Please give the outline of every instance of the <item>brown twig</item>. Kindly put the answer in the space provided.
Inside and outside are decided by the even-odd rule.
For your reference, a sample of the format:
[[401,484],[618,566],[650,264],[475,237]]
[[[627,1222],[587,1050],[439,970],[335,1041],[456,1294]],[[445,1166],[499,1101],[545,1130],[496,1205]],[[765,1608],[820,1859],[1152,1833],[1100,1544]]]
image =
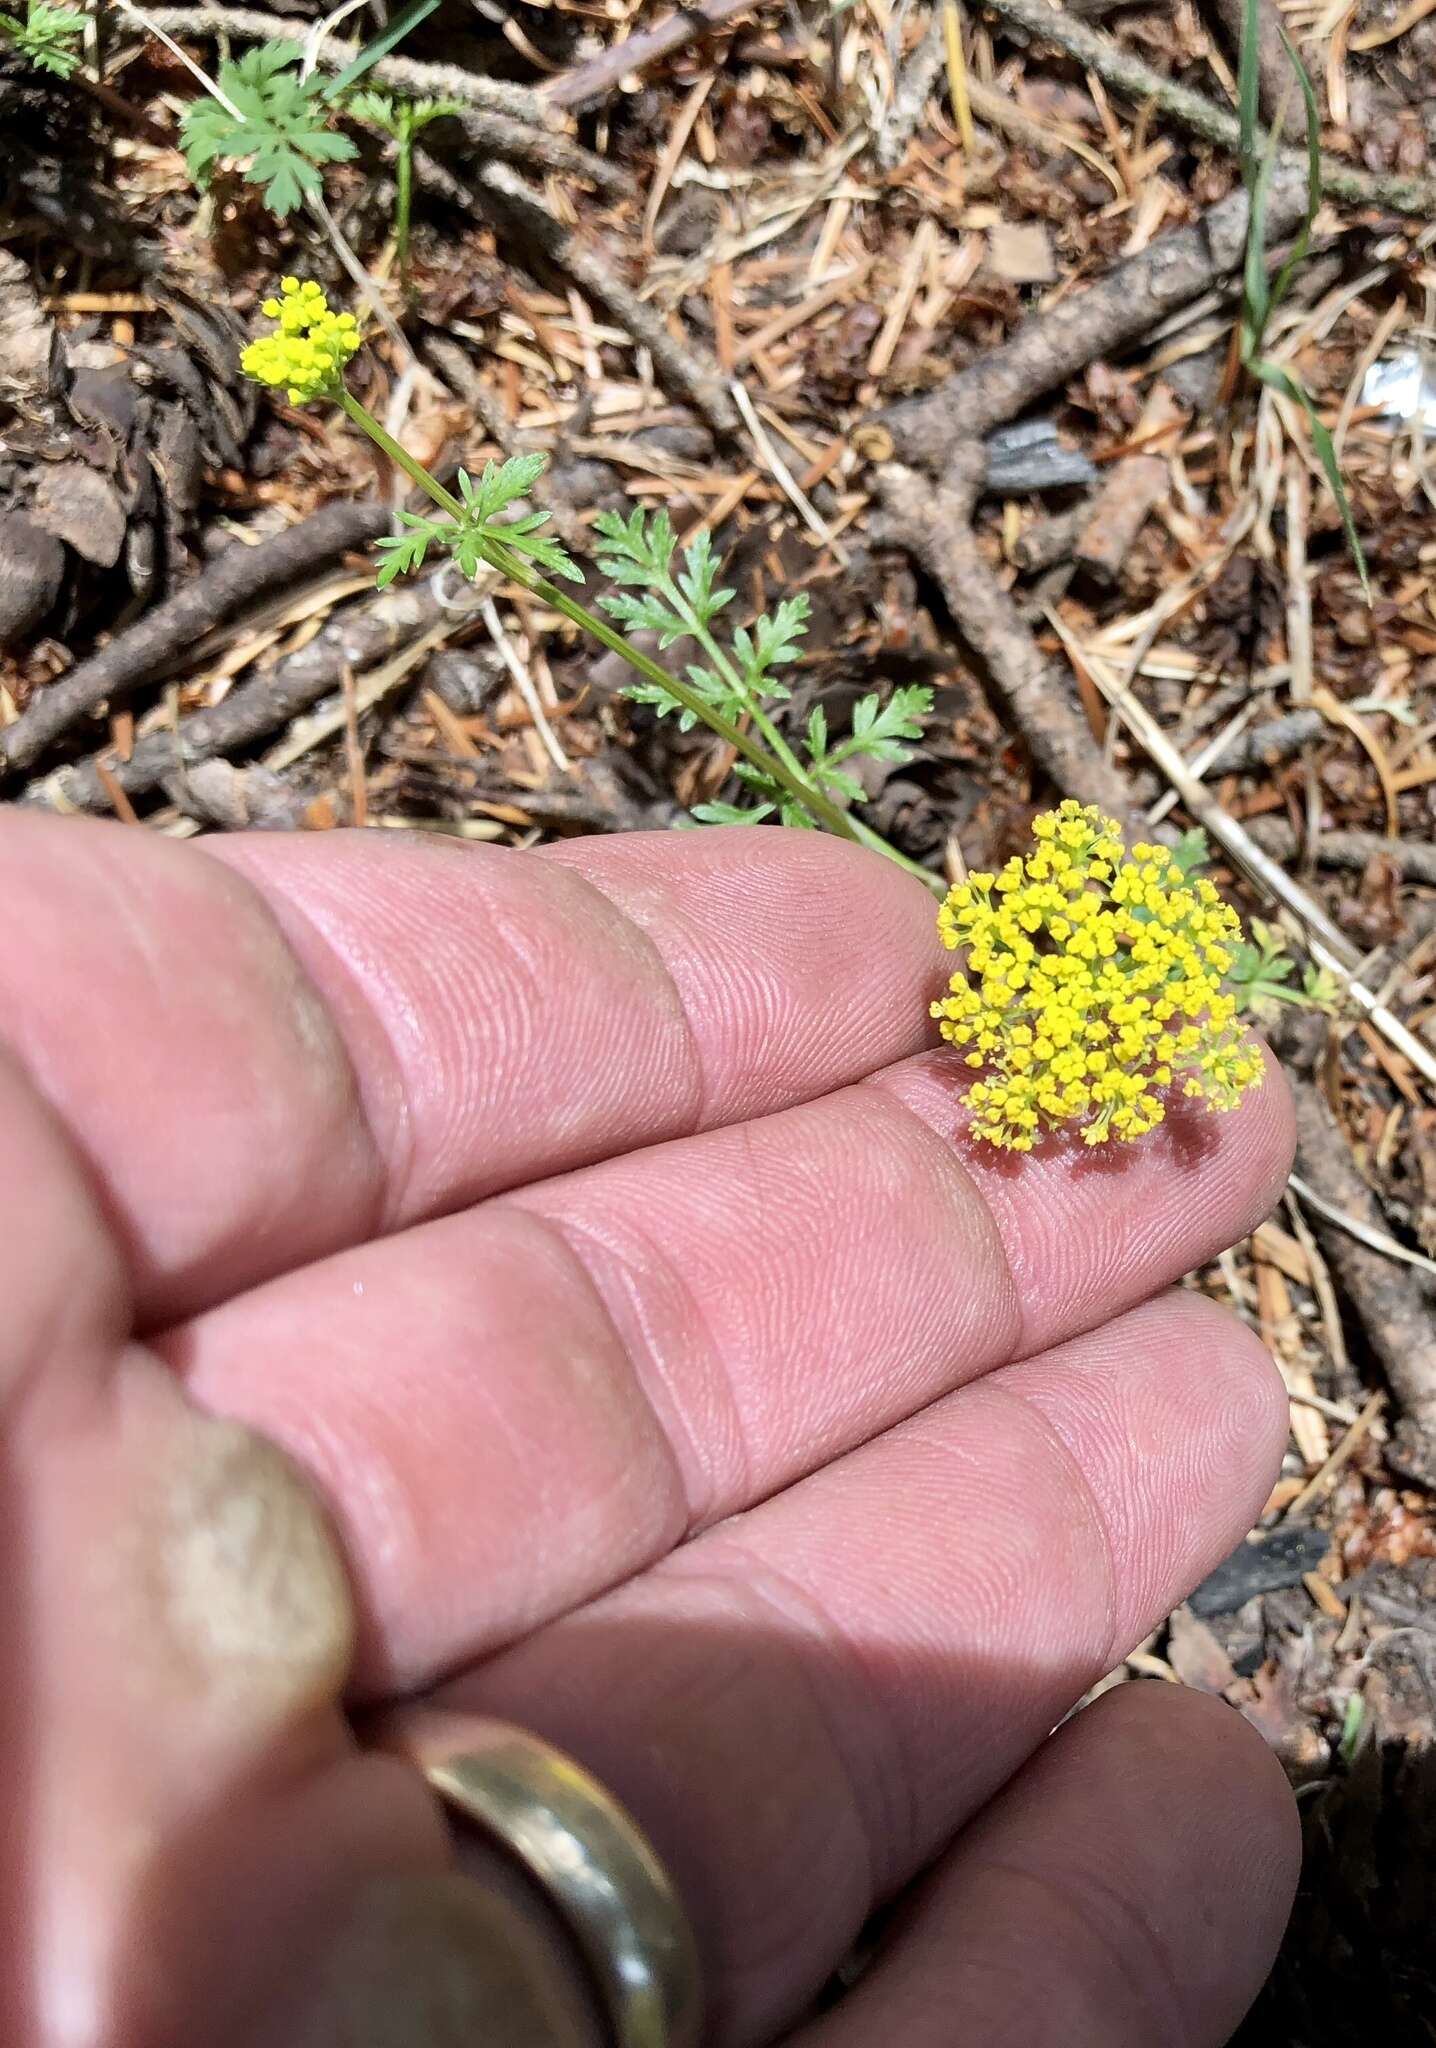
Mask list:
[[874,140],[874,153],[881,169],[893,170],[903,158],[913,134],[920,124],[944,64],[943,8],[940,2],[933,6],[928,28],[908,58],[898,78],[890,101],[884,112]]
[[[1436,1432],[1436,1303],[1430,1285],[1416,1271],[1366,1246],[1314,1209],[1310,1220],[1326,1256],[1353,1305],[1403,1414],[1424,1432]],[[1300,1174],[1326,1203],[1368,1228],[1388,1234],[1381,1208],[1356,1166],[1342,1132],[1316,1087],[1301,1076],[1293,1076],[1297,1124],[1297,1158]]]
[[569,110],[581,108],[605,97],[625,76],[640,70],[753,9],[759,0],[693,0],[651,27],[607,47],[592,58],[559,75],[540,88],[540,96],[548,105]]
[[888,463],[879,470],[876,483],[886,513],[874,535],[906,548],[937,581],[959,633],[983,663],[995,689],[1043,774],[1062,789],[1096,804],[1126,823],[1135,816],[1132,794],[1123,774],[1105,759],[1072,692],[1069,675],[1045,659],[1011,599],[981,555],[969,520],[985,462],[980,446],[963,447],[940,487],[900,464]]
[[[120,761],[107,750],[82,763],[60,769],[25,791],[25,802],[63,810],[105,811],[111,804],[106,779],[130,796],[144,794],[205,760],[243,748],[279,729],[322,697],[343,687],[345,670],[358,677],[439,624],[454,608],[452,569],[445,565],[342,611],[304,647],[232,690],[219,704],[183,719],[176,729],[157,732],[136,741],[128,760]],[[390,520],[387,508],[379,508],[381,532]]]
[[[1405,881],[1436,886],[1436,848],[1424,841],[1385,838],[1377,834],[1354,831],[1322,831],[1315,844],[1317,865],[1358,873],[1364,872],[1374,859],[1386,860]],[[1300,851],[1298,836],[1286,819],[1260,816],[1249,821],[1248,832],[1265,851],[1280,859],[1291,859]],[[1294,713],[1275,724],[1293,726],[1302,713]],[[1224,770],[1233,764],[1225,754],[1217,765]],[[1323,722],[1319,713],[1306,714],[1318,720],[1318,731]],[[1260,731],[1250,736],[1253,742],[1260,740]]]
[[309,518],[255,546],[234,544],[167,602],[150,611],[104,649],[38,693],[16,723],[0,731],[0,767],[19,769],[30,766],[62,733],[107,701],[112,703],[137,686],[157,680],[209,630],[233,616],[251,601],[323,566],[352,548],[366,546],[389,528],[391,513],[385,504],[342,502],[327,504]]
[[[1234,152],[1240,148],[1239,117],[1159,73],[1104,34],[1042,0],[982,0],[986,9],[1008,25],[1063,51],[1097,74],[1103,82],[1140,106],[1152,101],[1169,120],[1202,138]],[[1376,204],[1416,216],[1436,212],[1436,183],[1425,178],[1362,171],[1334,158],[1322,157],[1323,189],[1330,195],[1359,204]],[[1283,150],[1281,162],[1305,176],[1305,157]]]
[[[481,76],[456,65],[427,63],[392,54],[377,60],[366,77],[412,96],[453,99],[541,127],[553,124],[554,118],[537,94],[525,87]],[[304,18],[285,18],[255,10],[204,6],[146,8],[147,19],[177,38],[209,39],[227,35],[241,41],[291,40],[303,46],[316,24]],[[323,70],[342,71],[360,54],[362,45],[329,35],[318,43],[314,62]]]
[[[1237,192],[1212,209],[1201,222],[1159,236],[1144,250],[1116,266],[1088,288],[1029,318],[1008,340],[925,395],[900,404],[879,417],[902,459],[939,467],[951,442],[980,437],[1095,360],[1136,340],[1173,309],[1198,296],[1240,267],[1248,218],[1246,195]],[[1273,239],[1302,219],[1305,203],[1304,178],[1284,171],[1272,179],[1267,231]]]
[[477,152],[541,172],[554,172],[585,183],[610,196],[630,196],[634,190],[633,180],[624,170],[565,136],[532,125],[503,113],[473,110],[458,117],[467,140]]
[[[1207,772],[1224,775],[1277,766],[1297,755],[1305,745],[1322,737],[1328,730],[1324,715],[1313,708],[1300,707],[1233,736],[1209,762]],[[1265,844],[1262,827],[1266,821],[1255,820],[1250,823],[1252,833],[1259,843]],[[1289,852],[1295,852],[1295,840],[1293,835]],[[1266,851],[1281,851],[1278,847],[1268,845]]]
[[1011,548],[1011,558],[1016,567],[1025,574],[1033,574],[1070,560],[1091,515],[1092,504],[1089,497],[1075,505],[1037,520],[1017,537]]

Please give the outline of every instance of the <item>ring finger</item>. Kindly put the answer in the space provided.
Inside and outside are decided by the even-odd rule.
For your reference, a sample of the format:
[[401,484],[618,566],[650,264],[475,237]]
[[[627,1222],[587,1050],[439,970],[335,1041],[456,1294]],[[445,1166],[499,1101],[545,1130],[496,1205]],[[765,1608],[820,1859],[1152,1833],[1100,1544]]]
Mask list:
[[759,2041],[799,2014],[876,1903],[898,1891],[1000,1787],[1083,1692],[1230,1548],[1257,1515],[1285,1439],[1286,1405],[1266,1354],[1240,1326],[1194,1296],[1172,1296],[956,1393],[774,1499],[707,1532],[645,1575],[445,1687],[438,1704],[518,1720],[575,1754],[631,1806],[673,1868],[696,1916],[718,2002],[714,2041]]

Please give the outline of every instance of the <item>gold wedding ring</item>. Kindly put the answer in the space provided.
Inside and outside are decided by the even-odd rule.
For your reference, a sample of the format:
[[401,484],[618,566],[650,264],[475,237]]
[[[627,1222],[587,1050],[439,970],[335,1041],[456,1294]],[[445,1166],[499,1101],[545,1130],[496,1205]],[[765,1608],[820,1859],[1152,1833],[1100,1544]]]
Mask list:
[[[404,1712],[404,1748],[419,1761],[430,1786],[449,1809],[473,1824],[515,1857],[552,1903],[589,1967],[611,2030],[614,2048],[697,2048],[701,2016],[701,1979],[696,1943],[685,1911],[663,1864],[635,1821],[592,1775],[563,1753],[519,1727],[494,1720],[436,1716],[426,1731],[424,1709]],[[442,1747],[459,1733],[463,1748]]]

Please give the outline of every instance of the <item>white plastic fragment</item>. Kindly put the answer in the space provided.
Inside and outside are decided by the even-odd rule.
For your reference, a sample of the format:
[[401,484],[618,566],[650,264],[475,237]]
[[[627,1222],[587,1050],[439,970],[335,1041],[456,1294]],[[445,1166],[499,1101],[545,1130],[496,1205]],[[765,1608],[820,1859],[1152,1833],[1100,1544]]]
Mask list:
[[1406,349],[1371,364],[1363,380],[1360,401],[1363,407],[1376,408],[1381,416],[1395,425],[1419,426],[1425,431],[1436,429],[1436,361],[1419,349]]

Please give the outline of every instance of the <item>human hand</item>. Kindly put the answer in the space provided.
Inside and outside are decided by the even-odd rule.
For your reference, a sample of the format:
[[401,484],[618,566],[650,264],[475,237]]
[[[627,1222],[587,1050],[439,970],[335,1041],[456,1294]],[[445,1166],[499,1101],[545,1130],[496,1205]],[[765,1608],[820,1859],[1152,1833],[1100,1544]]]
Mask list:
[[[1161,1291],[1265,1215],[1289,1164],[1290,1107],[1276,1070],[1229,1116],[1184,1115],[1117,1157],[1040,1151],[1019,1164],[963,1140],[962,1069],[932,1045],[925,1004],[946,975],[925,893],[880,861],[819,835],[758,829],[567,843],[540,856],[348,834],[168,842],[137,830],[1,817],[0,1265],[7,1627],[0,2038],[18,2047],[569,2045],[594,2039],[581,1990],[485,1862],[456,1878],[447,1836],[419,1773],[356,1742],[345,1714],[433,1688],[444,1707],[518,1720],[583,1759],[644,1823],[687,1897],[705,1956],[713,2048],[787,2040],[806,2048],[1221,2043],[1272,1957],[1296,1875],[1294,1814],[1277,1764],[1236,1715],[1176,1687],[1120,1686],[1048,1740],[1053,1724],[1240,1538],[1261,1507],[1286,1435],[1283,1389],[1256,1340],[1204,1299]],[[878,1902],[904,1900],[876,1963],[836,2010],[803,2019]],[[304,1485],[265,1440],[280,1444],[330,1508],[344,1566]]]

